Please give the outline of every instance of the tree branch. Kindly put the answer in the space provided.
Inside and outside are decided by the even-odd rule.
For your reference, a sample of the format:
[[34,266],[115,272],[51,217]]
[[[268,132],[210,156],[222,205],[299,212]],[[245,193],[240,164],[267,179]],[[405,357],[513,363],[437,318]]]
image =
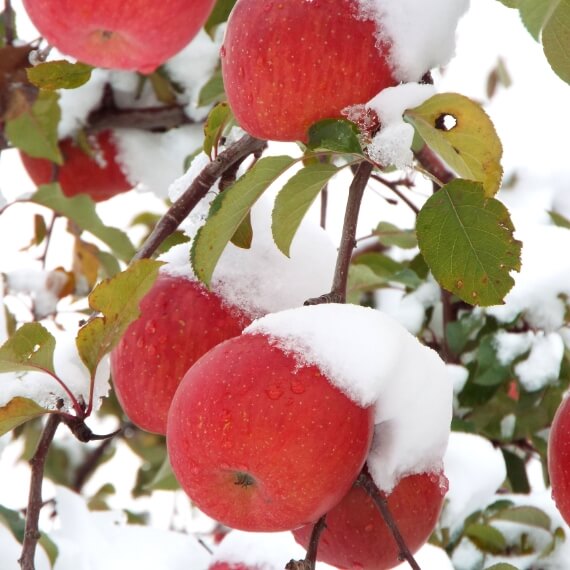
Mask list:
[[373,169],[372,163],[363,160],[358,166],[349,190],[349,195],[344,220],[343,229],[332,286],[330,293],[305,301],[304,305],[312,305],[324,303],[345,303],[349,268],[353,250],[356,245],[356,228],[363,195]]
[[398,186],[402,182],[393,182],[385,179],[377,175],[372,175],[371,178],[379,182],[383,185],[389,189],[399,197],[416,215],[419,213],[419,208],[407,197],[399,190]]
[[4,5],[4,34],[5,42],[7,46],[12,46],[16,38],[15,29],[15,14],[13,9],[11,5],[11,0],[5,0]]
[[396,542],[400,551],[399,558],[408,562],[408,563],[413,570],[421,570],[405,542],[388,506],[387,499],[384,493],[380,491],[367,471],[363,470],[355,483],[360,486],[365,490],[372,500],[386,523]]
[[41,535],[39,531],[39,517],[41,509],[43,505],[42,492],[42,486],[45,462],[49,449],[61,420],[61,416],[57,413],[52,413],[49,417],[33,457],[30,462],[31,468],[31,477],[28,504],[26,512],[26,518],[25,531],[22,552],[19,562],[22,570],[34,570],[35,566],[34,562],[37,543]]
[[80,493],[86,483],[92,475],[98,466],[101,459],[107,450],[113,442],[113,438],[108,438],[104,440],[90,453],[79,467],[75,473],[74,479],[71,487],[75,492]]
[[451,172],[431,149],[425,144],[420,150],[415,153],[415,157],[424,169],[443,185],[444,185],[456,178],[455,174]]
[[309,543],[306,554],[305,559],[297,561],[292,560],[285,566],[285,570],[315,570],[318,548],[318,544],[322,533],[326,527],[326,513],[317,521],[313,527]]
[[218,179],[236,163],[250,154],[255,153],[265,148],[266,141],[254,138],[249,135],[245,135],[238,141],[219,154],[217,158],[208,164],[192,182],[188,188],[182,195],[170,208],[158,222],[150,235],[134,257],[132,261],[151,257],[163,241],[175,231],[181,223],[198,203],[207,193]]

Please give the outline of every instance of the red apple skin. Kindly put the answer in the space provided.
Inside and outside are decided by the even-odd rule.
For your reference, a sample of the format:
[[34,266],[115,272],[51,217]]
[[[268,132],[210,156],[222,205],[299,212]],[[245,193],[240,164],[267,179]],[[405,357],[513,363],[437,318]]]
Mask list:
[[548,443],[548,469],[552,491],[552,496],[559,511],[566,522],[570,525],[570,400],[567,396],[562,402],[556,412],[551,428]]
[[[327,514],[326,527],[321,535],[318,548],[317,559],[339,568],[357,568],[361,570],[386,570],[399,564],[399,550],[393,537],[369,495],[361,487],[353,486],[340,503]],[[440,483],[440,474],[423,474],[404,477],[396,486],[387,499],[389,507],[410,551],[414,553],[427,541],[437,522],[443,503],[445,492]],[[298,543],[307,549],[310,539],[312,524],[292,531]]]
[[230,16],[221,53],[223,79],[229,103],[241,127],[255,137],[280,141],[307,141],[307,129],[314,123],[325,118],[339,118],[344,107],[365,103],[382,90],[397,83],[387,59],[390,46],[383,44],[379,49],[376,45],[376,26],[373,22],[356,19],[357,5],[356,0],[282,0],[276,2],[253,0],[238,0]]
[[348,490],[360,471],[370,446],[373,427],[373,409],[359,407],[333,386],[316,366],[299,367],[294,356],[271,344],[267,336],[258,334],[244,334],[219,345],[205,355],[188,371],[175,395],[168,417],[167,442],[171,465],[179,482],[194,503],[208,515],[229,527],[251,531],[271,531],[290,530],[315,520],[334,506]]
[[24,0],[24,6],[30,18],[42,36],[61,52],[93,66],[150,73],[188,44],[207,20],[215,0],[128,0]]
[[120,341],[111,354],[111,369],[113,385],[122,408],[131,421],[144,430],[165,435],[168,411],[174,394],[186,371],[204,354],[219,343],[239,334],[251,320],[236,308],[223,303],[221,297],[209,291],[200,283],[181,277],[160,273],[152,288],[142,300],[140,306],[141,316],[131,323]]
[[96,160],[85,152],[70,138],[62,140],[60,144],[60,149],[64,159],[63,165],[58,167],[49,160],[31,157],[22,152],[20,153],[23,164],[32,180],[36,185],[47,184],[53,181],[54,172],[64,194],[68,197],[73,197],[79,194],[87,194],[96,202],[104,201],[120,193],[126,192],[132,188],[116,161],[117,150],[114,143],[111,131],[103,131],[97,135],[94,145],[96,153],[101,153],[101,160]]
[[227,562],[216,562],[209,566],[207,570],[262,570],[257,566],[253,567],[249,566],[239,563],[236,564]]

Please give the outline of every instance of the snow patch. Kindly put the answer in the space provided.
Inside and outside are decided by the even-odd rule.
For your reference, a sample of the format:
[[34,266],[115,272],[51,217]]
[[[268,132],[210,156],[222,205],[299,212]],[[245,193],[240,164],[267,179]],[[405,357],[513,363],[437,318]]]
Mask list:
[[362,408],[375,404],[375,434],[368,461],[368,467],[376,483],[382,490],[389,492],[400,478],[407,474],[439,470],[446,446],[450,427],[452,407],[452,384],[444,364],[436,353],[423,345],[397,322],[379,311],[354,305],[326,304],[299,308],[268,315],[256,321],[244,330],[244,334],[265,334],[284,351],[295,355],[300,365],[316,365],[332,383]]

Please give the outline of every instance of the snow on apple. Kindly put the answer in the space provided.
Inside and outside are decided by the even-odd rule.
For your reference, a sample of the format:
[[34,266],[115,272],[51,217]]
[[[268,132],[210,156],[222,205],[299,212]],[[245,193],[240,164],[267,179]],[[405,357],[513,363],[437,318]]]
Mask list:
[[299,366],[316,365],[334,385],[360,406],[375,405],[375,436],[367,465],[377,485],[383,490],[389,492],[401,477],[407,474],[440,470],[450,428],[452,405],[452,385],[444,364],[435,352],[423,345],[399,324],[379,311],[357,306],[331,304],[299,308],[272,314],[256,321],[244,330],[245,334],[266,334],[279,347],[295,356]]

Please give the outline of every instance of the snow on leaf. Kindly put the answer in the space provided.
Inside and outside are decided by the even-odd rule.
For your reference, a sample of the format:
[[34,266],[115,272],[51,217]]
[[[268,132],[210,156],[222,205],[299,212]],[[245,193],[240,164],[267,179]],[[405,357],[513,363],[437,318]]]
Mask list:
[[453,93],[436,94],[418,107],[406,111],[405,118],[413,125],[429,147],[433,149],[460,177],[483,183],[486,197],[494,196],[499,188],[503,173],[501,164],[502,146],[493,124],[481,106],[465,96]]
[[38,64],[38,65],[25,69],[30,82],[40,88],[49,90],[64,89],[73,89],[79,87],[84,84],[90,79],[93,68],[89,65],[80,62],[74,63],[64,60],[58,60]]
[[53,359],[55,344],[55,339],[52,334],[39,323],[26,323],[15,332],[0,348],[0,373],[36,370],[47,371],[55,375]]
[[113,349],[130,323],[140,315],[139,304],[144,295],[148,292],[156,279],[161,262],[150,260],[141,260],[134,263],[124,271],[112,278],[101,282],[89,295],[89,304],[92,309],[99,312],[103,315],[90,320],[79,332],[76,339],[77,348],[81,359],[93,376],[101,359]]
[[30,399],[21,397],[15,397],[3,407],[0,407],[0,436],[4,435],[16,427],[26,422],[50,412]]
[[40,186],[35,194],[29,200],[35,203],[50,208],[55,212],[72,220],[82,229],[90,232],[110,247],[113,252],[123,261],[129,261],[135,253],[135,248],[125,233],[117,228],[110,227],[103,223],[97,214],[94,202],[86,195],[82,194],[71,198],[65,197],[57,183]]
[[6,123],[5,132],[12,145],[20,149],[32,157],[45,158],[61,165],[63,160],[58,143],[58,134],[57,129],[61,116],[61,112],[58,101],[59,96],[56,92],[40,91],[38,97],[31,108]]
[[273,238],[278,248],[288,257],[290,256],[290,247],[296,233],[306,213],[322,189],[339,170],[335,165],[317,162],[308,165],[297,173],[288,181],[277,195],[272,215],[272,230]]
[[296,161],[288,156],[264,157],[231,187],[220,194],[212,203],[208,218],[197,234],[192,244],[190,257],[192,266],[195,273],[200,280],[209,285],[215,267],[225,247],[242,223],[253,205],[268,187]]
[[470,304],[485,306],[500,304],[515,282],[509,272],[520,270],[521,243],[513,237],[514,229],[508,211],[501,202],[492,198],[486,198],[481,184],[463,180],[454,180],[430,197],[418,215],[417,224],[418,244],[426,262],[440,285]]

